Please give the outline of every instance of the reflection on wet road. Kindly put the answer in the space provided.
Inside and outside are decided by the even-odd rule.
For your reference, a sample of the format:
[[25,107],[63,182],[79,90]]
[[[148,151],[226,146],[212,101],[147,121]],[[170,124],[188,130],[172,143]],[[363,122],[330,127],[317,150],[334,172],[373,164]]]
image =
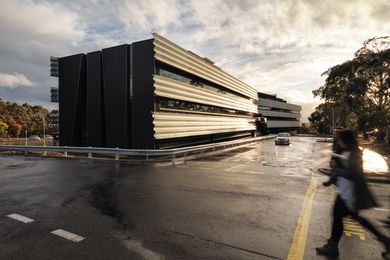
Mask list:
[[368,149],[364,149],[363,152],[363,167],[365,172],[370,172],[380,174],[388,173],[389,172],[389,168],[387,163],[383,156],[375,152]]
[[[313,179],[320,183],[329,177],[317,174],[316,168],[328,167],[332,144],[316,142],[315,138],[303,138],[293,137],[291,146],[275,146],[273,139],[231,150],[221,152],[183,163],[143,164],[125,162],[78,159],[61,159],[17,156],[0,156],[0,259],[200,259],[287,259],[308,188]],[[316,256],[314,248],[326,240],[330,226],[331,207],[334,191],[320,186],[313,186],[311,216],[302,219],[307,228],[307,242],[304,251],[304,259],[324,259]],[[342,259],[370,259],[377,254],[379,245],[368,235],[363,248],[357,248],[343,254]],[[383,208],[368,213],[378,219],[387,217],[388,186],[377,184],[372,188]],[[49,234],[56,230],[66,231],[86,239],[74,244]],[[5,217],[11,214],[17,214],[35,220],[27,224]],[[356,242],[353,236],[343,241],[342,247],[350,248]]]

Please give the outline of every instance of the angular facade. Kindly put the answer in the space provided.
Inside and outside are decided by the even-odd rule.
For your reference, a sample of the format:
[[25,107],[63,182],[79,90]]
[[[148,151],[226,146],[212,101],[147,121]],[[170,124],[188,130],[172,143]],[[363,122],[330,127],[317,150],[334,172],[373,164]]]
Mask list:
[[272,133],[285,132],[290,132],[297,131],[301,124],[300,120],[301,116],[301,106],[293,104],[288,103],[284,100],[279,98],[278,99],[276,95],[272,95],[258,92],[258,106],[259,114],[267,119],[267,125],[268,131]]
[[60,145],[73,146],[113,147],[140,149],[155,149],[175,147],[253,136],[256,129],[254,117],[258,112],[258,94],[256,90],[218,68],[210,61],[182,48],[157,34],[153,34],[153,39],[113,47],[85,54],[80,54],[59,58],[58,66],[59,70]]

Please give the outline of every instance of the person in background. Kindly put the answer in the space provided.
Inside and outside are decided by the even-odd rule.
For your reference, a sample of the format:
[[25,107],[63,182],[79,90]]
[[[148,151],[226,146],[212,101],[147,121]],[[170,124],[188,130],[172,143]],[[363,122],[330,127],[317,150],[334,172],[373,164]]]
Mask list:
[[338,193],[333,210],[333,219],[331,235],[326,244],[321,247],[316,248],[317,254],[333,257],[337,257],[339,254],[338,244],[343,234],[343,217],[350,216],[375,235],[380,242],[384,245],[386,251],[381,254],[386,259],[390,259],[390,238],[380,232],[366,219],[359,215],[359,211],[378,206],[366,183],[363,174],[362,153],[359,148],[356,140],[352,131],[347,129],[338,131],[335,148],[333,168],[334,175],[327,181],[322,184],[327,187],[335,183]]

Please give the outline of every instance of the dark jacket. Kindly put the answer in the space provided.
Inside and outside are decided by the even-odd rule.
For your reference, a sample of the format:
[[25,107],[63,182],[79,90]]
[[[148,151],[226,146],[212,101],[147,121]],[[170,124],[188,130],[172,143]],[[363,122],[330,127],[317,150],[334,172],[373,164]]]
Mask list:
[[359,151],[355,151],[350,154],[348,161],[347,167],[342,167],[339,163],[334,169],[334,174],[331,178],[331,182],[335,183],[338,176],[343,177],[350,180],[354,182],[355,191],[355,207],[356,211],[370,208],[378,206],[373,196],[368,187],[363,174],[363,168],[362,153]]

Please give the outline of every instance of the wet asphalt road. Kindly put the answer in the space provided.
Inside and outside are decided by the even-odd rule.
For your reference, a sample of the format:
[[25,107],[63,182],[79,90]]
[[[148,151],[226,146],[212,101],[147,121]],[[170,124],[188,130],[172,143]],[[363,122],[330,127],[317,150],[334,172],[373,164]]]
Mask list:
[[[294,137],[290,146],[275,146],[271,140],[175,165],[169,163],[151,164],[135,164],[124,162],[80,159],[62,159],[0,155],[0,259],[287,259],[309,183],[313,179],[320,183],[328,178],[315,172],[318,168],[327,166],[330,154],[330,144],[316,142],[314,138]],[[304,259],[325,259],[316,255],[314,248],[324,242],[329,235],[331,206],[335,193],[334,189],[318,186],[314,195],[305,250]],[[381,246],[370,233],[355,227],[340,243],[341,259],[380,259]],[[389,185],[375,184],[370,186],[381,204],[381,209],[370,210],[364,214],[377,223],[389,214]],[[86,238],[78,243],[50,234],[56,229],[62,229]],[[13,212],[35,220],[28,224],[6,217]]]

